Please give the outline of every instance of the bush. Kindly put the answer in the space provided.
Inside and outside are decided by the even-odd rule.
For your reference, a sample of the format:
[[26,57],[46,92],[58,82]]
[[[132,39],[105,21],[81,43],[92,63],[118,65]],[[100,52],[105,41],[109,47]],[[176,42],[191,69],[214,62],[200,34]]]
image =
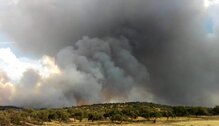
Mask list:
[[123,120],[123,119],[122,115],[120,113],[116,113],[118,114],[112,115],[111,120],[112,122],[119,121],[121,124]]
[[72,117],[80,121],[80,123],[83,119],[84,118],[83,113],[81,110],[77,110],[73,111],[73,113],[71,114],[71,118]]
[[171,112],[173,111],[168,110],[170,111],[166,111],[162,112],[162,116],[167,118],[167,121],[170,117],[174,117],[173,113]]
[[65,122],[69,121],[69,113],[68,113],[64,110],[60,110],[56,112],[57,116],[58,116],[58,120],[61,122]]
[[215,106],[212,110],[213,114],[215,115],[219,115],[219,106]]
[[177,116],[188,116],[189,114],[189,113],[185,107],[181,106],[176,106],[178,107],[173,107],[173,113]]
[[8,115],[9,114],[4,113],[0,113],[0,126],[6,126],[10,125],[10,119]]
[[15,113],[14,113],[10,115],[11,123],[17,125],[23,125],[25,121],[25,118],[21,115],[22,114],[17,112]]
[[48,117],[49,121],[56,120],[58,120],[58,115],[56,111],[52,110],[50,110]]
[[205,116],[209,115],[208,109],[203,107],[198,107],[196,108],[197,110],[195,114],[197,116],[205,115]]
[[101,120],[104,118],[103,115],[96,112],[92,113],[89,113],[88,116],[88,120],[94,121]]
[[45,110],[44,111],[40,111],[37,113],[37,117],[41,120],[45,122],[45,121],[49,121],[48,115],[49,117],[49,112]]
[[138,111],[137,113],[134,109],[128,108],[126,108],[121,111],[123,115],[124,115],[133,119],[136,119],[138,116]]

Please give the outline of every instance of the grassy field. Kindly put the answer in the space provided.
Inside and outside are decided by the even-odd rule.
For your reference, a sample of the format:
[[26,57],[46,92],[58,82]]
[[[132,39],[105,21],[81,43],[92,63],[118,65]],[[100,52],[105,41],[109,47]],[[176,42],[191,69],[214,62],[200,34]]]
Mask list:
[[43,125],[52,126],[117,126],[115,125],[122,126],[219,126],[219,117],[217,116],[211,116],[213,117],[208,117],[190,118],[192,117],[175,118],[167,120],[166,118],[162,118],[158,119],[156,123],[153,123],[153,121],[141,121],[141,119],[137,120],[134,122],[124,122],[120,124],[112,123],[109,121],[95,121],[97,122],[81,121],[83,122],[75,121],[73,120],[66,124],[65,123],[53,122],[47,122]]

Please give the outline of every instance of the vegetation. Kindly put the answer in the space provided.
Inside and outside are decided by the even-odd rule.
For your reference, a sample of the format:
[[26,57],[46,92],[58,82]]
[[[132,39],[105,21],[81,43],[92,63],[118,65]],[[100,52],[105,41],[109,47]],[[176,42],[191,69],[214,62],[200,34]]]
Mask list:
[[0,125],[23,125],[26,123],[28,123],[40,125],[46,122],[56,121],[61,122],[67,122],[71,119],[69,118],[80,121],[86,120],[92,122],[102,120],[108,120],[114,123],[122,123],[126,121],[134,121],[138,117],[146,118],[144,119],[156,123],[157,118],[164,117],[167,119],[177,117],[187,117],[208,116],[219,115],[219,106],[215,106],[214,108],[200,107],[178,106],[170,106],[150,103],[142,102],[131,102],[129,103],[112,103],[100,104],[88,105],[76,106],[67,108],[53,109],[25,109],[13,107],[7,108],[0,110]]

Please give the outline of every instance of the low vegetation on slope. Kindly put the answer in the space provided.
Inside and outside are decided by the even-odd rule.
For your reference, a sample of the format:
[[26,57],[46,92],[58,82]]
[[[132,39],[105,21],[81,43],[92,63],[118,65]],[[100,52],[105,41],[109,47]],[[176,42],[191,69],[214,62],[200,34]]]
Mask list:
[[5,108],[0,110],[0,125],[17,125],[32,124],[41,125],[45,122],[55,121],[62,122],[67,122],[71,119],[77,120],[79,121],[86,120],[91,122],[104,120],[108,120],[114,123],[132,122],[138,117],[142,117],[147,121],[151,120],[156,123],[157,118],[164,117],[168,120],[169,118],[195,116],[193,117],[202,116],[208,116],[219,115],[219,105],[213,108],[201,107],[177,106],[170,106],[150,103],[142,102],[132,102],[128,103],[113,103],[99,104],[89,105],[75,106],[66,108],[54,109],[23,109],[15,107],[10,107],[8,108],[4,107],[0,107],[1,108]]

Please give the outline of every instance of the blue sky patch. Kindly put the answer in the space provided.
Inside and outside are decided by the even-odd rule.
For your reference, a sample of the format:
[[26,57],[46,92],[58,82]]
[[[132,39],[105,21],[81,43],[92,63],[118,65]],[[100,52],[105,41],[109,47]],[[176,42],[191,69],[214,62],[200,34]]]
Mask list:
[[204,28],[207,32],[208,33],[213,33],[214,31],[213,30],[213,26],[214,26],[213,22],[211,18],[207,18],[204,23]]

